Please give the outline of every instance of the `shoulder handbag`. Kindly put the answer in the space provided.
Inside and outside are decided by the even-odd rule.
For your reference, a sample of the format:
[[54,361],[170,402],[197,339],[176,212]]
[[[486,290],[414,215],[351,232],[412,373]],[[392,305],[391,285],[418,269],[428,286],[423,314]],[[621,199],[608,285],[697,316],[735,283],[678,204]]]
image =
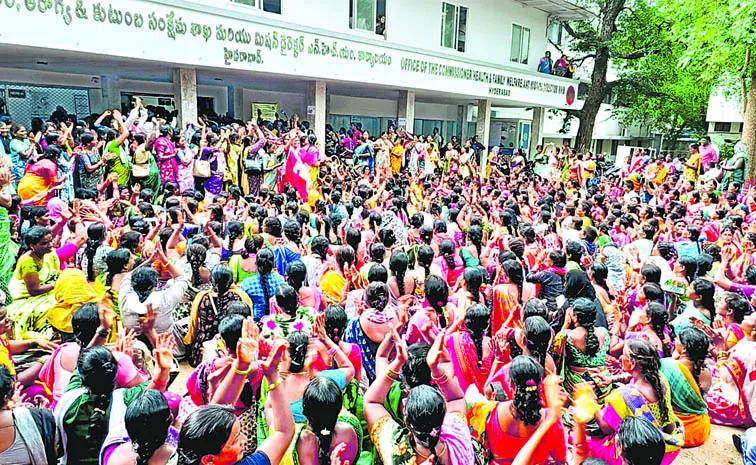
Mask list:
[[198,178],[211,178],[211,169],[209,160],[204,159],[200,158],[195,161],[193,167],[193,175]]
[[258,156],[257,158],[248,158],[250,157],[244,159],[244,168],[245,172],[249,175],[258,175],[262,174],[263,170],[263,165],[262,158]]
[[150,173],[150,164],[132,164],[132,177],[140,179],[149,177]]

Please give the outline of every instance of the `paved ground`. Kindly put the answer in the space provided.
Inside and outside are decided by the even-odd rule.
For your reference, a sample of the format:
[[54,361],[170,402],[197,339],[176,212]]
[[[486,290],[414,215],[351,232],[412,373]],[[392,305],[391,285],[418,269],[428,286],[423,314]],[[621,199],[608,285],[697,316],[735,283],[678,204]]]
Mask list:
[[698,448],[690,449],[685,449],[674,463],[676,465],[742,465],[742,459],[733,446],[731,436],[735,433],[742,433],[743,430],[738,429],[712,425],[712,433],[708,442],[704,445]]
[[[692,449],[684,449],[679,457],[674,463],[674,465],[742,465],[742,460],[732,444],[731,437],[733,433],[739,433],[744,430],[713,425],[710,440],[703,446]],[[185,387],[187,378],[191,372],[191,368],[187,364],[182,363],[180,373],[172,385],[171,390],[183,395],[186,391]]]

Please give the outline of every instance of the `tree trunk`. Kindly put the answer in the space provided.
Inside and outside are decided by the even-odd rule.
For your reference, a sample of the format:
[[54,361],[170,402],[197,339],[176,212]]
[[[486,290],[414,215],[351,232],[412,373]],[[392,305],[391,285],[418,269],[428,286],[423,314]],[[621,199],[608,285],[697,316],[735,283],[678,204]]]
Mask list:
[[598,33],[598,38],[601,45],[597,48],[591,79],[591,86],[585,100],[582,108],[578,114],[579,126],[576,138],[576,151],[583,154],[591,149],[593,134],[597,114],[609,88],[607,81],[607,73],[610,57],[610,51],[608,45],[612,38],[616,25],[616,20],[625,4],[625,0],[606,0],[600,14],[600,23]]
[[750,88],[748,92],[745,105],[743,129],[742,134],[742,140],[746,144],[748,151],[747,173],[745,190],[749,187],[756,184],[756,70],[750,75]]

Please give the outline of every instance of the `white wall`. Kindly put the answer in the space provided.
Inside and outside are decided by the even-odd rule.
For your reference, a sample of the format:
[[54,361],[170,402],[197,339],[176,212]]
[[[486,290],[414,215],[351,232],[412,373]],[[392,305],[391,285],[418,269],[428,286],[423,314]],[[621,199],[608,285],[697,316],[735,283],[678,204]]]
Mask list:
[[252,118],[251,107],[252,103],[274,103],[278,104],[279,112],[283,110],[290,116],[296,113],[300,115],[303,120],[307,119],[306,114],[306,95],[302,94],[283,92],[264,91],[249,89],[243,89],[243,100],[242,109],[236,108],[235,110],[237,115],[243,115],[245,121]]
[[457,105],[438,104],[432,103],[416,102],[415,109],[415,119],[432,119],[448,121],[456,121],[459,117]]
[[344,115],[356,115],[370,117],[387,117],[396,118],[398,113],[398,101],[380,99],[356,97],[337,95],[330,95],[330,101],[329,114]]
[[[441,46],[442,0],[386,0],[386,43],[412,47],[478,61],[535,71],[538,60],[547,46],[546,33],[547,13],[523,5],[512,0],[445,0],[449,3],[467,7],[468,11],[466,52],[461,52]],[[365,31],[351,29],[349,22],[349,5],[352,0],[282,0],[282,15],[266,13],[257,8],[233,3],[228,0],[189,0],[194,3],[228,11],[255,15],[264,20],[272,20],[348,34],[360,38],[383,40],[381,36]],[[523,65],[510,62],[512,23],[531,28],[529,64]]]
[[0,82],[20,83],[30,85],[91,88],[100,89],[100,77],[96,76],[77,74],[71,74],[45,71],[8,68],[0,68]]

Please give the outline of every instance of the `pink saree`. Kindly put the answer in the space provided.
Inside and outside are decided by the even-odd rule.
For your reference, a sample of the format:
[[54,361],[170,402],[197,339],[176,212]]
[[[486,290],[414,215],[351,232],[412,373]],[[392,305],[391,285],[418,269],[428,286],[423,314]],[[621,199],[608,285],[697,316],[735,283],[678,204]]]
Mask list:
[[728,359],[719,361],[712,373],[712,385],[705,397],[712,422],[717,424],[729,426],[746,427],[756,426],[754,419],[756,415],[756,342],[744,339],[731,348]]
[[479,392],[484,392],[485,384],[489,376],[493,359],[493,351],[478,366],[478,357],[475,346],[471,337],[467,331],[460,331],[447,337],[447,347],[452,363],[455,375],[463,392],[466,392],[469,387],[474,384],[478,388]]

